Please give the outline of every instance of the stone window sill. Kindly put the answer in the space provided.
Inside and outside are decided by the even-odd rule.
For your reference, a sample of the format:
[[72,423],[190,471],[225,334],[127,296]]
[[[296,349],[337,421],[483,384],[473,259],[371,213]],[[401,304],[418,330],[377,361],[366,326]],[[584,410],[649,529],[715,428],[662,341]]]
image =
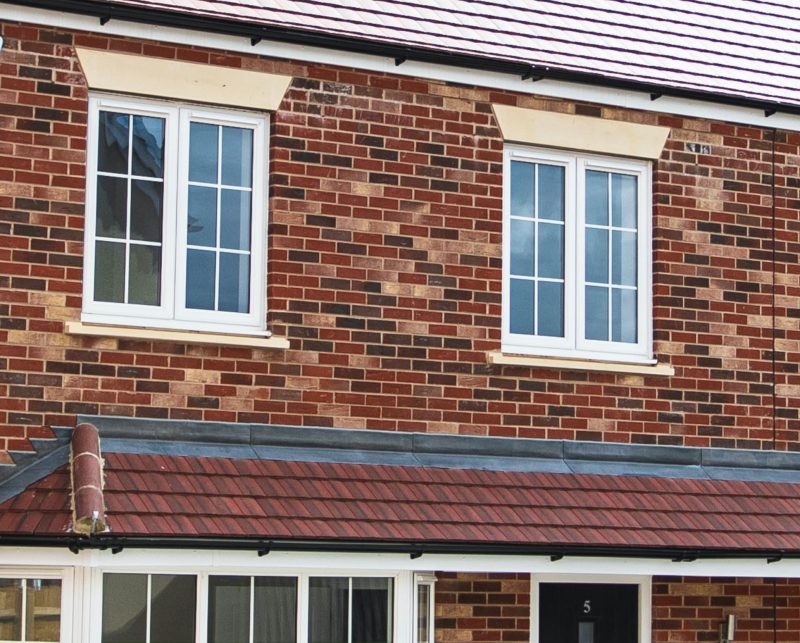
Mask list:
[[238,335],[200,331],[186,331],[110,325],[92,324],[74,321],[65,323],[65,333],[72,335],[76,335],[113,338],[209,345],[269,349],[289,349],[289,341],[286,337]]
[[667,363],[646,364],[624,363],[578,359],[552,358],[522,355],[508,354],[497,351],[488,352],[487,359],[490,364],[539,368],[630,374],[665,376],[672,376],[675,372],[673,367]]

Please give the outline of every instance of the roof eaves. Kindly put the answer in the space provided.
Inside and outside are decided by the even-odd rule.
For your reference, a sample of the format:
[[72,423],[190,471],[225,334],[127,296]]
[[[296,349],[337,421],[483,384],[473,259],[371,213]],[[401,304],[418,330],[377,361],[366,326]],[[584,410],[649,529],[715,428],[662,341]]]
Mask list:
[[731,93],[717,92],[617,77],[597,72],[588,72],[529,63],[447,51],[440,49],[403,45],[311,30],[249,23],[244,21],[194,15],[183,12],[134,7],[111,2],[91,0],[11,0],[14,4],[95,16],[104,24],[111,18],[154,25],[183,28],[248,38],[255,44],[263,39],[394,58],[397,64],[410,60],[516,75],[524,79],[531,78],[535,81],[545,79],[642,92],[650,95],[652,100],[665,96],[764,110],[765,117],[777,113],[800,114],[800,104],[762,99]]

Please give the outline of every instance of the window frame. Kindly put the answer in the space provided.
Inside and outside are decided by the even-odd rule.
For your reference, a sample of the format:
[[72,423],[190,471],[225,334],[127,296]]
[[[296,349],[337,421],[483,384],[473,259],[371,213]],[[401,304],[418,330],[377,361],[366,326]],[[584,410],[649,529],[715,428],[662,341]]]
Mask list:
[[[266,193],[267,170],[269,166],[267,138],[269,115],[224,108],[202,107],[178,102],[90,93],[87,147],[82,321],[89,323],[177,330],[217,332],[246,335],[266,335],[266,279],[268,215]],[[161,282],[161,303],[157,306],[96,301],[94,297],[99,121],[100,111],[116,111],[128,114],[165,118]],[[193,121],[246,128],[253,131],[252,186],[250,248],[249,311],[245,313],[189,309],[185,306],[187,241],[185,236],[188,194],[189,124]]]
[[[47,580],[57,580],[61,581],[59,643],[70,643],[73,639],[73,625],[74,597],[75,593],[73,568],[35,568],[7,567],[0,570],[0,578],[16,580],[34,580],[38,579]],[[32,641],[28,639],[21,639],[21,641],[9,643],[26,643]],[[22,619],[25,624],[25,615],[23,610]]]
[[309,585],[311,578],[330,577],[354,579],[359,578],[378,578],[391,580],[391,595],[390,608],[392,643],[401,643],[406,640],[403,636],[404,623],[400,621],[401,592],[412,584],[410,572],[373,570],[367,571],[345,570],[326,570],[305,569],[301,571],[282,568],[257,568],[223,567],[199,570],[154,565],[146,568],[125,565],[94,568],[91,572],[91,599],[90,612],[91,634],[88,643],[102,643],[102,612],[104,587],[103,574],[175,575],[190,576],[196,578],[195,630],[194,643],[208,643],[209,578],[213,576],[238,576],[246,578],[263,577],[292,577],[297,580],[296,629],[296,643],[309,643],[308,635],[309,603],[310,594]]
[[[647,364],[654,363],[652,347],[652,166],[648,160],[618,158],[574,151],[564,151],[517,145],[505,145],[503,166],[502,287],[502,317],[501,348],[504,353],[547,357]],[[511,161],[557,165],[564,166],[564,337],[537,336],[511,332],[511,273],[510,269],[511,247]],[[585,178],[588,169],[637,176],[637,343],[591,340],[585,338],[585,212]]]

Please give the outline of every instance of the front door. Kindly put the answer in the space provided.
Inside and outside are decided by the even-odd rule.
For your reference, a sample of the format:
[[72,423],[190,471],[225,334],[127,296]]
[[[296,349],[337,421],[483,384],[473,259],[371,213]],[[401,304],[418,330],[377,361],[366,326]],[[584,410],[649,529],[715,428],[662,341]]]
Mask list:
[[638,606],[639,586],[633,584],[568,583],[540,583],[539,588],[539,643],[638,643]]

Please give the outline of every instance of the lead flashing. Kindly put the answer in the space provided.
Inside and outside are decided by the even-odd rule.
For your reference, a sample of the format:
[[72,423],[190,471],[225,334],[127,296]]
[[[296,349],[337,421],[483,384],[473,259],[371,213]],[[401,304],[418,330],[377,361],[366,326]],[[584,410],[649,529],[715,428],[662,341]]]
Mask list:
[[595,442],[413,433],[274,425],[221,423],[90,416],[79,416],[79,422],[91,422],[98,427],[105,452],[145,453],[172,456],[298,461],[525,472],[537,472],[800,483],[800,453],[606,443]]

